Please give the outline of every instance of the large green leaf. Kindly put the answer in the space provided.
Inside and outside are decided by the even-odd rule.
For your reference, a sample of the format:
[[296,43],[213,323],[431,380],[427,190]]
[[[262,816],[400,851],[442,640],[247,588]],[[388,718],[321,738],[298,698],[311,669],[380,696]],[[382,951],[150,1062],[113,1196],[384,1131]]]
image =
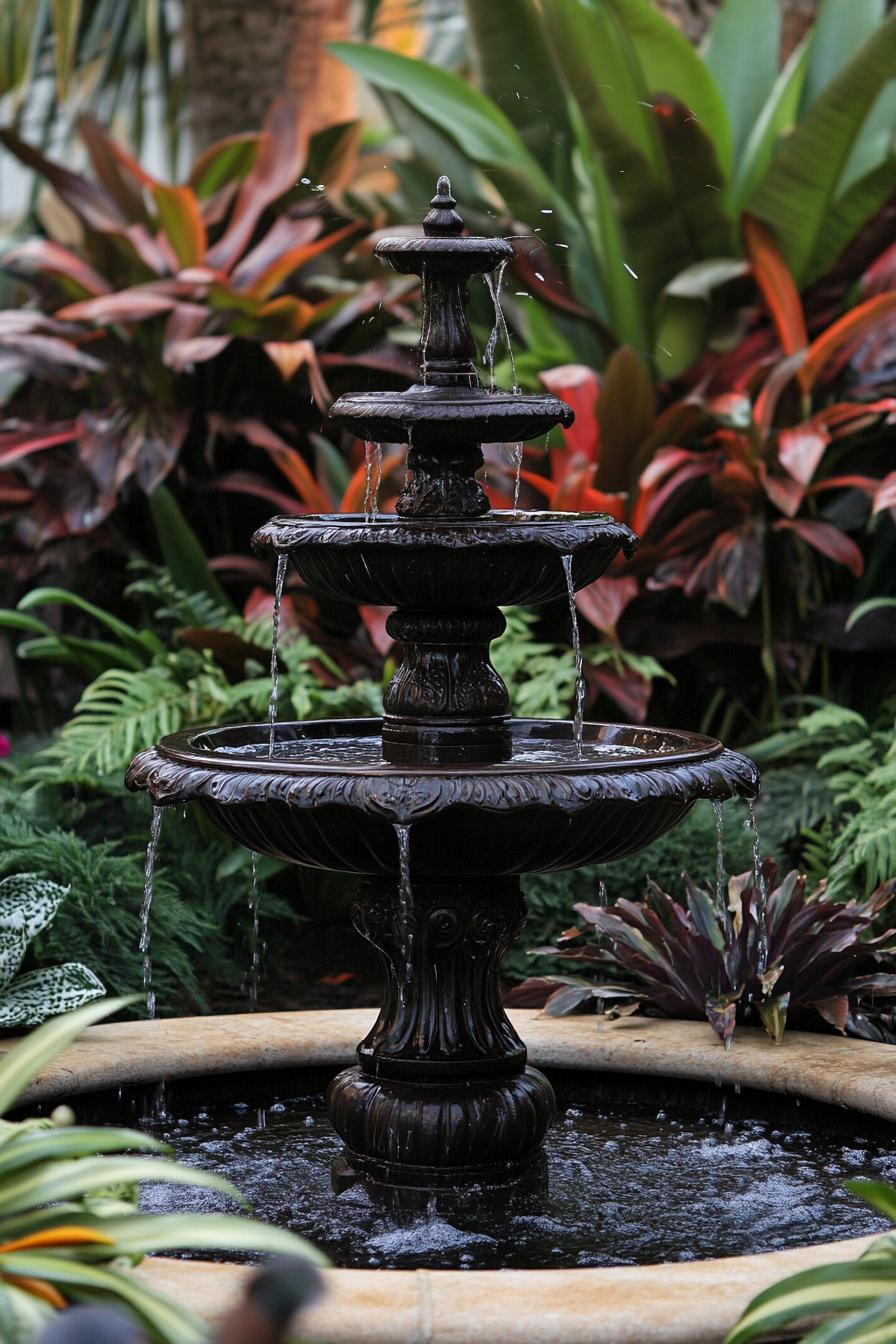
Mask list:
[[19,611],[29,611],[35,607],[57,604],[76,608],[107,628],[124,646],[146,662],[149,655],[164,651],[164,647],[156,637],[147,631],[138,631],[131,625],[69,590],[53,587],[39,587],[30,590],[18,603]]
[[881,164],[857,181],[831,205],[825,216],[806,277],[810,280],[823,274],[837,259],[865,222],[879,211],[896,189],[896,155],[892,155]]
[[187,592],[206,593],[226,609],[231,610],[232,604],[210,568],[204,551],[194,531],[187,521],[176,499],[166,485],[159,485],[149,497],[150,510],[164,561],[176,584]]
[[896,73],[893,78],[885,85],[863,125],[845,168],[839,186],[841,196],[856,182],[887,159],[896,149]]
[[791,1323],[829,1314],[866,1309],[879,1298],[896,1293],[896,1259],[885,1263],[875,1259],[860,1259],[854,1262],[837,1263],[806,1271],[790,1277],[762,1292],[750,1303],[741,1319],[728,1336],[724,1344],[745,1344],[759,1336],[781,1331],[782,1327]]
[[[571,134],[567,119],[565,94],[555,71],[545,54],[546,38],[541,18],[533,0],[505,0],[499,5],[466,0],[466,21],[479,88],[500,108],[507,113],[527,147],[544,164],[553,164],[555,169],[569,162]],[[559,189],[566,195],[570,184],[553,174]]]
[[231,1183],[213,1173],[194,1168],[187,1168],[161,1159],[111,1156],[52,1162],[25,1172],[16,1179],[5,1181],[0,1189],[0,1218],[26,1211],[34,1206],[70,1199],[77,1199],[109,1186],[147,1181],[199,1186],[215,1190],[242,1204],[246,1202]]
[[8,1111],[39,1071],[69,1044],[86,1028],[129,1005],[133,1001],[133,997],[116,997],[89,1005],[64,1017],[53,1019],[14,1045],[0,1059],[0,1116]]
[[558,192],[547,172],[527,148],[507,116],[491,100],[457,76],[427,63],[363,44],[335,43],[329,47],[334,54],[380,89],[398,94],[451,138],[501,192],[514,218],[534,226],[536,219],[544,242],[564,242],[574,263],[581,298],[602,317],[602,303],[593,276],[594,265],[578,213]]
[[51,923],[69,889],[33,873],[17,873],[0,880],[0,928],[20,930],[29,942]]
[[844,5],[843,0],[820,0],[810,34],[808,68],[801,106],[806,111],[883,21],[886,9],[885,0],[849,0]]
[[731,128],[735,163],[738,159],[774,87],[778,73],[778,57],[780,38],[780,0],[723,0],[710,27],[702,52],[703,58],[724,100]]
[[10,1172],[28,1167],[40,1162],[107,1153],[138,1151],[166,1153],[166,1144],[139,1131],[109,1127],[71,1126],[45,1129],[22,1129],[0,1147],[0,1178],[6,1179]]
[[21,1251],[0,1255],[0,1273],[40,1280],[54,1284],[70,1300],[104,1304],[118,1300],[128,1306],[150,1328],[153,1338],[168,1344],[200,1344],[208,1338],[206,1328],[182,1307],[151,1289],[131,1274],[45,1252]]
[[888,82],[896,65],[896,14],[892,14],[818,97],[792,135],[786,140],[751,203],[751,210],[772,228],[798,284],[803,285],[811,271],[812,258],[843,172],[862,125],[883,86]]
[[709,69],[686,37],[647,0],[586,0],[597,13],[604,9],[615,18],[622,40],[629,42],[650,96],[659,93],[670,94],[687,106],[713,144],[720,164],[727,178],[732,160],[732,136],[724,101]]
[[113,1248],[99,1246],[85,1247],[78,1253],[92,1259],[108,1258],[111,1254],[128,1256],[163,1253],[180,1250],[211,1250],[300,1256],[322,1266],[329,1264],[326,1257],[307,1241],[286,1230],[251,1219],[224,1214],[133,1215],[116,1218],[105,1217],[89,1224],[100,1230],[114,1242]]
[[796,123],[808,62],[808,42],[804,40],[793,52],[782,70],[757,118],[746,143],[735,164],[730,194],[735,217],[749,201],[768,169],[778,142]]

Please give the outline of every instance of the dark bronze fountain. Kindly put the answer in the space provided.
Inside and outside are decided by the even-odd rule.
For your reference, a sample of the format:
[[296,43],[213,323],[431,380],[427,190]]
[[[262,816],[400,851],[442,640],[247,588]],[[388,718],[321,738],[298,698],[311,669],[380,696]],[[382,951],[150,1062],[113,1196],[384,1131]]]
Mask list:
[[489,661],[489,643],[505,628],[501,605],[545,603],[565,596],[597,579],[620,551],[630,555],[638,543],[630,530],[606,515],[492,511],[476,476],[483,442],[526,440],[573,421],[571,408],[553,397],[489,392],[480,385],[465,310],[469,278],[494,271],[512,252],[505,240],[466,237],[447,179],[441,178],[420,238],[384,239],[376,253],[396,270],[422,277],[421,382],[401,394],[371,393],[341,397],[332,419],[366,441],[408,441],[409,481],[393,515],[331,515],[273,519],[254,535],[257,550],[288,559],[309,589],[344,601],[395,606],[386,628],[403,648],[403,659],[386,692],[384,719],[290,723],[256,724],[175,734],[136,758],[127,774],[130,788],[147,790],[158,805],[197,800],[218,826],[253,851],[301,864],[363,875],[355,925],[382,952],[387,978],[379,1018],[358,1049],[358,1065],[341,1073],[329,1088],[330,1117],[346,1148],[337,1186],[359,1180],[394,1199],[511,1186],[534,1169],[555,1102],[549,1081],[526,1063],[525,1047],[502,1010],[497,986],[501,957],[524,923],[520,873],[573,868],[634,853],[680,821],[698,799],[755,795],[759,778],[752,762],[697,734],[611,724],[586,723],[578,742],[571,721],[511,720],[506,688]]

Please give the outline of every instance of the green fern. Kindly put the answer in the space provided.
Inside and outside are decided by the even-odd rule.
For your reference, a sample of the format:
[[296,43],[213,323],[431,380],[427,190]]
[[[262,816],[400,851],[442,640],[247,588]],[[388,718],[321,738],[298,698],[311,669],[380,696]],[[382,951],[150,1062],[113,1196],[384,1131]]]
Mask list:
[[178,586],[170,573],[165,567],[152,564],[141,558],[130,561],[129,569],[138,576],[125,590],[126,597],[147,599],[154,621],[173,630],[180,627],[242,631],[245,622],[206,592],[190,592]]
[[84,771],[94,769],[102,776],[122,769],[135,753],[165,734],[176,732],[184,721],[184,689],[168,666],[151,666],[139,672],[110,668],[89,684],[75,708],[74,715],[62,728],[55,744],[48,749],[47,756],[63,768]]

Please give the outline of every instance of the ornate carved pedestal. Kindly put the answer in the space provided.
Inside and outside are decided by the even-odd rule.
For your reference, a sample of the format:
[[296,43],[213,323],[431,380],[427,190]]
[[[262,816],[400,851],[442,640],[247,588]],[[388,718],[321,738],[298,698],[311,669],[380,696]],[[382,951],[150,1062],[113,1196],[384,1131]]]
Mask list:
[[413,893],[402,893],[399,883],[367,880],[353,912],[356,927],[382,954],[386,969],[386,985],[379,1018],[358,1049],[359,1065],[337,1075],[329,1089],[330,1119],[346,1146],[345,1159],[334,1174],[338,1189],[359,1181],[396,1193],[396,1202],[426,1202],[433,1191],[450,1190],[460,1198],[472,1186],[508,1186],[532,1173],[554,1106],[553,1090],[544,1075],[526,1065],[526,1050],[503,1011],[497,990],[500,959],[524,922],[525,909],[517,878],[469,882],[414,882]]

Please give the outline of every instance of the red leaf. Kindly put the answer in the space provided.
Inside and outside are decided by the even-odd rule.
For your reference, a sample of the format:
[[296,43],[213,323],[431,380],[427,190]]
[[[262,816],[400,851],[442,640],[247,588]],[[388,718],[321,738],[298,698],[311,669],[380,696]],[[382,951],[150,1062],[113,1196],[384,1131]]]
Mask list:
[[743,215],[743,232],[746,249],[752,265],[754,276],[772,320],[784,353],[789,356],[805,348],[809,343],[800,296],[796,285],[770,231],[756,218],[748,213]]
[[627,607],[638,595],[638,580],[631,576],[618,579],[603,578],[578,591],[576,595],[576,605],[580,613],[599,630],[610,637],[615,637],[619,619]]
[[694,569],[684,586],[687,597],[702,592],[727,606],[741,616],[746,616],[759,591],[762,574],[763,548],[755,527],[751,522],[741,527],[727,529],[716,537],[707,554]]
[[[243,615],[247,621],[270,620],[273,614],[274,596],[268,588],[254,587],[244,602]],[[286,592],[282,600],[280,622],[281,629],[298,629],[300,624],[292,598]]]
[[881,480],[873,496],[872,513],[876,514],[886,509],[896,508],[896,472],[891,472]]
[[777,450],[778,460],[792,478],[804,486],[808,486],[814,475],[830,440],[827,430],[822,426],[812,422],[807,422],[794,428],[779,431],[777,439]]
[[320,367],[316,348],[311,340],[300,339],[291,341],[270,341],[263,344],[265,352],[277,368],[284,382],[290,382],[300,367],[306,366],[312,395],[319,410],[325,415],[334,401],[326,380]]
[[830,559],[845,566],[856,577],[861,576],[864,566],[862,554],[856,543],[837,527],[832,524],[821,521],[800,519],[779,519],[772,525],[776,531],[791,530],[806,543]]
[[[281,282],[311,259],[334,246],[358,230],[360,224],[352,222],[314,242],[306,240],[288,247],[280,243],[272,244],[271,239],[282,221],[278,221],[270,231],[267,241],[270,245],[266,250],[264,240],[233,273],[233,281],[236,286],[245,288],[246,292],[256,297],[267,298]],[[247,282],[245,275],[240,274],[244,266],[248,266],[248,274],[253,277]],[[268,256],[266,261],[255,255],[265,250]],[[286,221],[292,225],[296,221]]]
[[569,450],[593,463],[597,461],[599,450],[599,430],[597,416],[597,403],[600,391],[600,376],[589,367],[582,365],[565,365],[546,370],[539,375],[541,383],[554,395],[568,403],[575,413],[575,422],[570,428],[562,430],[564,440]]
[[622,675],[607,665],[597,666],[589,665],[586,670],[588,682],[612,699],[631,722],[641,723],[645,721],[652,691],[652,683],[633,671],[628,671]]
[[255,418],[229,420],[213,414],[208,421],[214,430],[233,435],[242,435],[250,444],[263,449],[301,497],[315,512],[326,513],[330,511],[330,501],[315,479],[308,466],[298,451],[283,440],[270,426]]
[[143,321],[170,311],[177,305],[177,297],[145,286],[137,286],[132,288],[67,305],[59,310],[56,316],[70,320],[110,323]]
[[209,488],[227,493],[250,495],[263,499],[279,512],[289,515],[308,513],[310,509],[304,502],[293,496],[277,490],[262,477],[248,472],[232,472],[219,477],[211,483]]
[[248,245],[262,212],[296,183],[306,156],[309,136],[307,116],[288,100],[278,100],[272,106],[260,137],[253,166],[241,186],[229,225],[221,239],[208,253],[209,264],[229,272]]
[[74,441],[77,431],[74,422],[68,422],[61,425],[51,425],[33,426],[24,431],[0,432],[0,465],[6,466],[47,448]]
[[377,652],[385,657],[390,651],[393,645],[393,640],[386,630],[386,621],[393,609],[392,607],[360,605],[359,612],[363,623]]
[[78,256],[52,241],[34,238],[27,241],[6,254],[3,265],[6,269],[30,271],[35,270],[53,278],[70,282],[85,294],[96,295],[110,292],[112,287],[107,280]]
[[806,495],[806,489],[796,480],[789,476],[770,473],[764,473],[763,485],[768,498],[775,504],[778,509],[788,517],[795,517]]
[[811,387],[829,361],[845,344],[866,335],[880,325],[889,323],[896,319],[896,293],[890,292],[873,297],[849,311],[825,330],[809,347],[804,368],[807,387]]
[[0,130],[0,140],[17,159],[51,184],[62,199],[88,227],[100,231],[117,231],[124,222],[112,198],[96,183],[53,162],[23,141],[10,128]]
[[514,1008],[542,1008],[550,996],[556,989],[556,982],[546,977],[530,977],[521,984],[517,985],[506,991],[502,997],[502,1002],[505,1007]]

